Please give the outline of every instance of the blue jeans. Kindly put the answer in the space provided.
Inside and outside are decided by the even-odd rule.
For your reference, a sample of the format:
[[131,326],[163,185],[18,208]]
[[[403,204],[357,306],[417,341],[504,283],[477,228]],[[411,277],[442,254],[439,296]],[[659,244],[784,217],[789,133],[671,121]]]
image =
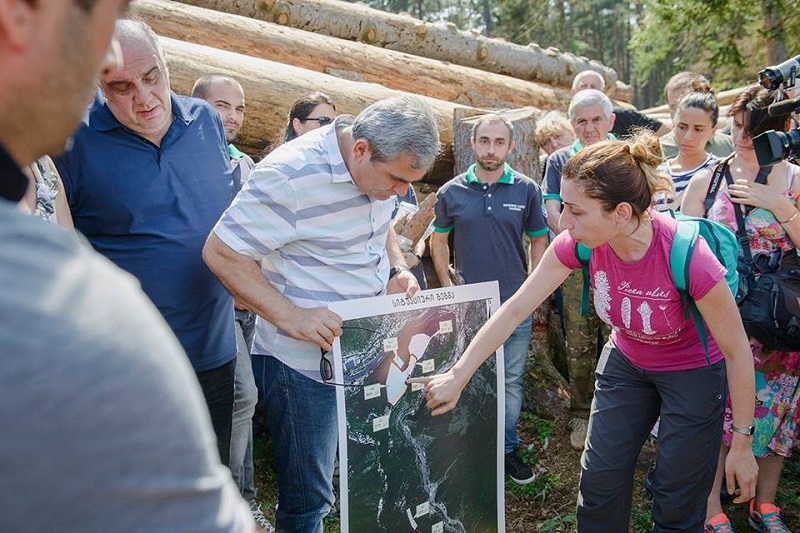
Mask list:
[[302,375],[270,356],[252,356],[255,363],[263,368],[263,380],[261,386],[269,431],[273,440],[276,466],[278,471],[278,505],[275,525],[278,532],[305,533],[323,533],[322,520],[329,512],[334,502],[332,481],[337,448],[337,420],[335,388],[315,381]]
[[235,358],[217,368],[195,373],[204,396],[217,441],[217,445],[221,461],[226,467],[230,465],[230,448],[234,394],[234,378],[236,362]]
[[254,380],[249,348],[246,338],[246,330],[253,327],[254,315],[247,311],[236,310],[236,323],[235,328],[237,344],[237,355],[234,379],[234,399],[232,421],[230,451],[230,468],[233,478],[243,497],[248,503],[254,501],[256,494],[254,480],[252,420],[257,400],[257,390]]
[[517,434],[517,425],[521,410],[524,395],[523,380],[531,334],[532,321],[530,315],[517,327],[504,344],[505,396],[505,454],[512,451],[521,443]]

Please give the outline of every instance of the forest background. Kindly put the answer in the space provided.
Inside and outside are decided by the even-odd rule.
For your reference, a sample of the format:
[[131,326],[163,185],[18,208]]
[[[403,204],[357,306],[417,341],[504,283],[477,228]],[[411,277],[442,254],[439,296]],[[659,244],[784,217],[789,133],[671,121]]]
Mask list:
[[642,1],[588,0],[365,0],[370,7],[395,13],[406,12],[420,19],[432,22],[449,22],[464,30],[470,30],[523,45],[534,42],[545,48],[550,47],[597,60],[616,70],[619,80],[634,86],[634,103],[639,109],[664,104],[663,88],[669,77],[682,70],[690,70],[707,75],[717,92],[757,82],[757,72],[800,53],[800,10],[793,0],[646,0]]

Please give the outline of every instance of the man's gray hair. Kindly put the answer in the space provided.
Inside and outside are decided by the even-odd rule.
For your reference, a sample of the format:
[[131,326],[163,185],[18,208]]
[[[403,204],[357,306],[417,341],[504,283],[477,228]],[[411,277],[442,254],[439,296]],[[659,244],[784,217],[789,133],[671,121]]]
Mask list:
[[514,133],[514,128],[509,119],[501,115],[494,113],[490,113],[485,115],[481,115],[474,123],[472,128],[471,135],[474,140],[477,140],[477,131],[479,127],[485,124],[501,123],[505,125],[509,134],[509,141],[513,141]]
[[138,39],[142,39],[150,43],[156,53],[159,60],[166,72],[167,68],[165,55],[157,34],[154,31],[148,24],[141,20],[136,18],[117,19],[114,32],[114,37],[120,41],[120,45],[124,47],[124,43],[129,40]]
[[593,70],[585,70],[580,72],[575,76],[573,80],[572,87],[573,91],[578,89],[581,81],[588,77],[596,77],[599,81],[599,90],[604,91],[605,89],[605,80],[602,75],[598,72]]
[[568,114],[571,120],[575,120],[575,108],[580,107],[598,105],[602,105],[604,114],[606,118],[609,118],[613,112],[613,107],[609,98],[602,91],[591,89],[586,89],[575,94],[570,102]]
[[359,113],[352,125],[353,140],[366,139],[370,146],[372,161],[379,162],[391,161],[405,154],[413,157],[412,168],[428,170],[433,164],[439,149],[439,137],[435,117],[431,109],[420,97],[407,95],[381,100],[374,103]]

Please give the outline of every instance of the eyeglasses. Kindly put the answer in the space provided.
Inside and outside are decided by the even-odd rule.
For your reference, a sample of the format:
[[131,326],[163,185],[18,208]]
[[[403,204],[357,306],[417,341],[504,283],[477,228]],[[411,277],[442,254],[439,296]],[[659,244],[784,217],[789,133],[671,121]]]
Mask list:
[[319,123],[320,127],[322,127],[331,124],[334,120],[334,118],[328,117],[322,116],[324,117],[312,117],[303,119],[299,119],[303,122],[310,121],[315,121]]

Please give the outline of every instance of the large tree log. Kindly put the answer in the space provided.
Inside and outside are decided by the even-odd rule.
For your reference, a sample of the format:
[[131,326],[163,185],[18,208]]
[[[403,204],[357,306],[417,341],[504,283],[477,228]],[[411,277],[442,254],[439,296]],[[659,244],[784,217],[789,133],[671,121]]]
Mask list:
[[521,79],[541,82],[566,88],[571,86],[572,79],[578,72],[591,69],[600,73],[604,78],[610,94],[620,100],[630,101],[633,96],[630,88],[621,83],[618,89],[616,72],[596,61],[561,52],[554,48],[543,49],[535,43],[524,46],[482,36],[475,32],[461,31],[451,24],[431,24],[409,16],[382,12],[363,5],[333,0],[179,0],[185,3],[272,22],[347,40],[354,40],[381,47],[506,75]]
[[[379,85],[348,81],[331,76],[261,59],[167,38],[161,38],[168,62],[172,89],[181,94],[189,94],[196,79],[205,74],[220,74],[234,77],[241,82],[247,97],[247,115],[237,145],[247,152],[259,155],[274,139],[279,137],[285,124],[285,118],[291,104],[299,95],[316,90],[323,90],[335,100],[340,113],[356,114],[375,101],[402,94]],[[426,182],[442,184],[453,175],[452,141],[453,137],[452,123],[454,110],[464,106],[422,96],[435,114],[442,144],[440,154],[432,171],[425,177]]]
[[566,109],[571,98],[568,91],[546,85],[416,56],[299,30],[253,19],[164,0],[142,0],[133,5],[133,12],[147,22],[159,35],[271,60],[354,80],[381,84],[390,88],[482,108],[509,108],[533,106],[543,109]]

